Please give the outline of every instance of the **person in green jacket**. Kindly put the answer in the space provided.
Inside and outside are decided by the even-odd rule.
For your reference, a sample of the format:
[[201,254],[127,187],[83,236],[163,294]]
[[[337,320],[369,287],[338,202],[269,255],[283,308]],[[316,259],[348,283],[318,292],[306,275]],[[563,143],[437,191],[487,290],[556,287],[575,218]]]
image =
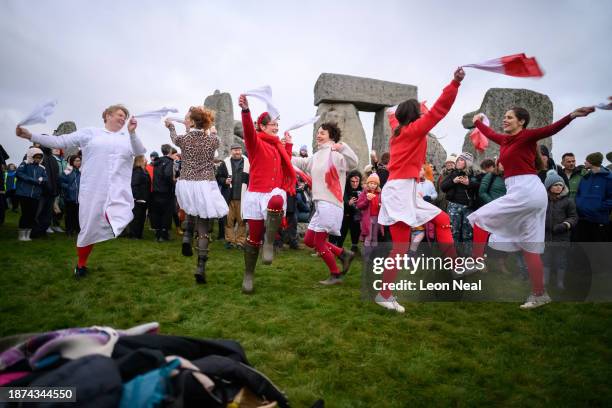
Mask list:
[[498,160],[494,171],[486,174],[482,179],[479,190],[479,196],[482,202],[486,204],[506,194],[506,189],[503,174],[503,166]]
[[566,184],[569,190],[569,197],[574,200],[581,180],[584,174],[584,165],[576,166],[576,159],[573,153],[568,152],[568,153],[563,154],[561,163],[563,168],[563,171],[567,179]]

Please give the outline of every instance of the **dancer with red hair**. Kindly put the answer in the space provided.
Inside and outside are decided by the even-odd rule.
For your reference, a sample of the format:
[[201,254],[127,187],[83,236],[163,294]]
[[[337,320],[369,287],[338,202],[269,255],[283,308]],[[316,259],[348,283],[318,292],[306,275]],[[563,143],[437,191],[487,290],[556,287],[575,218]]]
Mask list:
[[239,105],[242,110],[242,122],[244,133],[244,140],[250,163],[249,184],[241,203],[242,218],[248,221],[249,232],[245,245],[244,257],[245,261],[245,269],[242,287],[243,293],[250,294],[254,289],[254,273],[260,248],[263,239],[262,263],[271,264],[274,254],[273,242],[280,226],[286,206],[286,193],[295,194],[296,176],[291,160],[292,144],[288,142],[281,142],[278,136],[278,123],[277,118],[272,118],[268,112],[262,113],[257,120],[257,130],[254,126],[246,96],[242,94],[239,98]]
[[[390,140],[390,161],[388,166],[389,178],[381,193],[382,206],[378,218],[378,224],[389,226],[393,245],[389,258],[408,253],[411,241],[411,227],[417,227],[432,222],[435,226],[437,240],[444,256],[455,258],[456,257],[449,216],[437,207],[425,201],[417,192],[419,174],[426,158],[427,142],[427,134],[440,120],[444,118],[454,103],[461,82],[465,76],[464,71],[459,67],[454,73],[454,79],[444,89],[442,94],[428,112],[423,114],[419,102],[415,99],[410,99],[399,104],[395,112],[398,123]],[[393,267],[384,270],[382,289],[376,297],[375,302],[388,309],[402,313],[406,310],[396,300],[388,286],[396,280],[397,269]]]

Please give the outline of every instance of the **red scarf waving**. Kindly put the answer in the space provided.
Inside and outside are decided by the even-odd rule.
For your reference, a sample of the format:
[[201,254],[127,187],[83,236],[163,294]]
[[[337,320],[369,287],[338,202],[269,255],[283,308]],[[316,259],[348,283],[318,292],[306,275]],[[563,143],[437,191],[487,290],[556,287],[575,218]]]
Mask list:
[[281,165],[283,177],[281,184],[281,188],[286,191],[290,195],[295,195],[296,178],[296,174],[288,154],[279,138],[263,132],[257,132],[257,135],[262,141],[274,146],[280,154],[281,160]]
[[343,198],[342,189],[338,172],[333,162],[333,157],[332,159],[333,152],[330,147],[330,152],[328,162],[328,168],[325,174],[325,182],[328,189],[337,199],[339,202],[343,202]]

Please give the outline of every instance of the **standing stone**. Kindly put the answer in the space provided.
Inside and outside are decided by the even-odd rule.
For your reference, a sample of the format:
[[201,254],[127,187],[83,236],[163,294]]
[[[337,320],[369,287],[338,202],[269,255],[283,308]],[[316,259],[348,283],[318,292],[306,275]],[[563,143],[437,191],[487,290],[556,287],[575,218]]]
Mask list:
[[438,171],[441,171],[446,159],[447,155],[446,151],[435,135],[430,132],[427,136],[427,142],[426,161],[431,164],[435,166]]
[[[553,105],[548,96],[531,90],[523,89],[492,88],[487,91],[479,109],[473,112],[468,113],[463,116],[462,125],[469,131],[465,138],[463,146],[463,151],[471,152],[475,158],[475,166],[478,166],[481,161],[486,158],[499,157],[499,146],[491,141],[489,141],[489,145],[483,153],[477,153],[470,140],[469,135],[474,127],[472,120],[473,116],[478,112],[485,113],[490,120],[490,125],[497,133],[503,133],[502,124],[504,114],[513,107],[521,107],[526,109],[530,114],[530,122],[527,128],[536,128],[545,126],[552,123],[553,115]],[[544,144],[552,151],[552,142],[551,137],[538,141],[538,144]]]
[[391,134],[392,130],[390,127],[388,118],[385,107],[376,111],[375,115],[373,132],[372,143],[372,149],[377,152],[378,157],[385,152],[389,152],[389,141]]
[[[66,121],[68,122],[63,122],[59,124],[58,129],[54,130],[53,135],[58,136],[75,132],[77,128],[75,123],[71,121]],[[67,158],[78,153],[79,149],[78,147],[72,147],[64,150],[64,158],[68,159]]]
[[234,140],[234,118],[232,100],[230,93],[222,93],[218,90],[215,90],[213,95],[209,95],[204,102],[204,106],[215,111],[215,124],[220,142],[218,150],[219,158],[222,159],[229,156],[230,151],[230,147]]
[[336,103],[332,104],[326,103],[321,103],[318,107],[317,113],[320,117],[319,121],[315,123],[313,134],[313,152],[317,150],[316,141],[316,133],[321,124],[327,122],[336,123],[340,129],[342,134],[341,141],[349,145],[356,154],[359,160],[357,169],[362,169],[365,165],[369,163],[369,153],[366,138],[357,108],[353,104],[347,103]]

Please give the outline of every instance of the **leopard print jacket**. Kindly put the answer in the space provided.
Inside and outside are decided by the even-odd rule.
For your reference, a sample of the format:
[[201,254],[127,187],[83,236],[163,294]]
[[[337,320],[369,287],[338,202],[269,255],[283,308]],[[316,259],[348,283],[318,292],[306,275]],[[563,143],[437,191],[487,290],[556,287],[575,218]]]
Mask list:
[[180,176],[180,180],[203,181],[215,181],[214,155],[216,150],[219,146],[219,139],[215,136],[208,135],[202,129],[192,129],[184,135],[177,135],[174,125],[171,125],[169,129],[172,142],[181,149],[182,162]]

